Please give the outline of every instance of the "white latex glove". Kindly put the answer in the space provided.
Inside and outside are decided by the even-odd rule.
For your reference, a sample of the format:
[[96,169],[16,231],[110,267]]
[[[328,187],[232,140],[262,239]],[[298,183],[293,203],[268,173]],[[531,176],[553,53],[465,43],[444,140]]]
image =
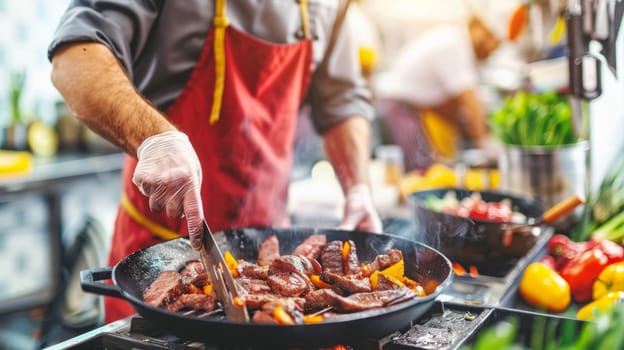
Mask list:
[[340,229],[351,230],[357,229],[359,230],[378,233],[382,233],[382,226],[381,221],[374,206],[371,194],[369,188],[366,184],[357,184],[348,191],[345,200],[344,213],[343,218],[339,226]]
[[169,217],[176,218],[186,217],[191,245],[196,250],[200,250],[202,243],[202,229],[203,211],[200,190],[202,178],[201,166],[197,156],[187,136],[183,133],[176,131],[167,131],[150,137],[143,141],[137,151],[138,162],[133,175],[133,182],[143,194],[149,197],[150,210],[157,212],[164,209]]

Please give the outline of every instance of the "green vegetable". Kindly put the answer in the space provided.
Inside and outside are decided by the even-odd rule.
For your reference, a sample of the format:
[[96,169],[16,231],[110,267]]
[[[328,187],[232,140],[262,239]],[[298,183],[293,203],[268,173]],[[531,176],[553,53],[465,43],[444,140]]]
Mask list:
[[457,207],[459,202],[454,191],[447,191],[443,197],[439,198],[433,195],[427,196],[425,199],[424,203],[426,207],[434,211],[441,212],[445,208],[452,208]]
[[513,96],[506,98],[503,102],[501,107],[490,116],[490,126],[493,134],[502,142],[509,145],[526,146],[558,146],[576,143],[578,139],[574,132],[571,109],[566,97],[553,91],[538,94],[520,91]]
[[[591,236],[595,235],[595,230],[604,225],[615,216],[624,210],[624,149],[621,149],[610,164],[601,183],[597,190],[589,195],[579,223],[573,233],[572,238],[577,241],[587,240]],[[598,234],[609,236],[613,235],[617,236],[616,232],[606,234],[605,227],[602,227]],[[617,220],[606,228],[613,229],[617,228]]]
[[[507,321],[500,322],[493,326],[483,331],[483,332],[479,337],[472,348],[474,350],[483,350],[498,349],[502,350],[523,349],[513,343],[517,335],[518,327],[518,320],[512,317]],[[462,349],[471,349],[466,347],[462,347]]]
[[624,211],[623,211],[607,221],[592,232],[592,237],[599,238],[607,239],[617,243],[624,243]]
[[[560,335],[556,337],[557,320],[546,320],[542,317],[537,317],[531,333],[530,350],[581,350],[590,349],[595,350],[624,349],[624,304],[614,304],[607,312],[598,314],[589,321],[584,323],[579,331],[573,319],[562,321]],[[459,350],[503,349],[501,350],[526,349],[521,345],[517,344],[518,323],[514,316],[482,331],[472,346],[462,346]]]

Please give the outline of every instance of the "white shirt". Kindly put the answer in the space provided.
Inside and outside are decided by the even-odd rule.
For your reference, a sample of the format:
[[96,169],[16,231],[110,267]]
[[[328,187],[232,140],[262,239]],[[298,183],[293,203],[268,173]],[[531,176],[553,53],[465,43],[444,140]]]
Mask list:
[[387,71],[379,74],[374,80],[374,86],[378,97],[402,100],[420,106],[432,106],[437,105],[453,97],[466,90],[476,88],[478,84],[478,74],[476,64],[476,59],[467,28],[455,25],[445,24],[425,32],[406,44],[399,52]]

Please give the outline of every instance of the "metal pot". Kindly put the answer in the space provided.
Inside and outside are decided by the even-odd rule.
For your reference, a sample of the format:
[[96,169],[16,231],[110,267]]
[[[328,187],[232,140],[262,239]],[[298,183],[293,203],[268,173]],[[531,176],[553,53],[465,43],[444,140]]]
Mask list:
[[[393,306],[344,315],[316,324],[286,326],[266,324],[233,322],[221,316],[211,316],[203,318],[153,307],[143,301],[143,293],[161,272],[168,270],[180,270],[188,260],[198,259],[198,253],[192,250],[188,239],[181,238],[158,244],[131,254],[113,267],[81,271],[81,284],[84,291],[126,299],[145,318],[174,333],[209,343],[231,347],[278,348],[313,348],[343,344],[366,337],[382,337],[397,330],[409,327],[411,322],[429,310],[435,299],[451,282],[452,272],[450,261],[439,252],[423,244],[390,235],[351,231],[298,228],[288,229],[253,228],[220,231],[213,235],[223,251],[229,250],[235,257],[256,262],[259,245],[270,235],[275,234],[279,241],[282,254],[289,253],[310,234],[325,234],[328,240],[353,240],[356,245],[359,259],[363,262],[370,262],[379,254],[385,253],[391,248],[400,249],[404,256],[406,276],[421,283],[429,293],[426,297],[413,299]],[[107,284],[100,282],[112,278],[113,284]]]
[[[501,181],[500,189],[508,193],[535,198],[541,201],[545,207],[550,207],[562,200],[576,194],[588,194],[589,141],[581,141],[575,144],[554,147],[528,146],[524,147],[520,146],[505,145],[499,157],[499,166]],[[582,211],[579,210],[556,226],[564,230],[569,229],[579,218]]]

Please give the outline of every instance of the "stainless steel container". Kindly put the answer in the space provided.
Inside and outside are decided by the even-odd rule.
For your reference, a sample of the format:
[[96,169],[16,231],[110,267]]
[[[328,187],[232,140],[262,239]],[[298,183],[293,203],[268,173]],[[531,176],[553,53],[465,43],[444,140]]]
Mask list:
[[[547,208],[566,198],[575,194],[587,196],[589,181],[588,175],[589,163],[589,141],[582,141],[575,144],[562,146],[550,147],[534,146],[530,147],[505,145],[499,157],[500,187],[502,191],[530,196],[540,200]],[[579,209],[572,216],[572,218],[581,214]]]

